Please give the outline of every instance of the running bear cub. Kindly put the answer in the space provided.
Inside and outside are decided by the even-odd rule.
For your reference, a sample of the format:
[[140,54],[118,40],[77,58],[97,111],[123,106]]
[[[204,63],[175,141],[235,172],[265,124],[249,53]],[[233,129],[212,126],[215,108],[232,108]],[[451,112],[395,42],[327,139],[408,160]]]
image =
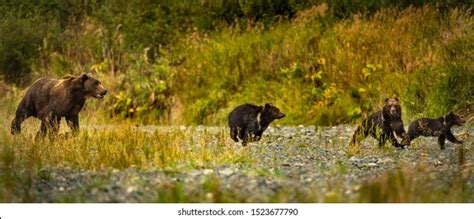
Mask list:
[[[354,147],[358,145],[360,141],[370,135],[376,139],[377,139],[379,143],[379,147],[381,147],[385,144],[386,140],[390,141],[394,147],[401,148],[408,144],[408,138],[406,133],[404,129],[403,122],[401,116],[402,113],[401,110],[400,102],[398,98],[387,98],[384,105],[382,110],[372,114],[367,118],[363,120],[362,124],[358,126],[350,141],[350,145],[354,150]],[[398,136],[402,138],[401,144],[397,142],[393,132]]]
[[420,136],[431,136],[438,137],[438,141],[441,150],[445,149],[445,139],[459,144],[463,142],[455,138],[450,129],[452,126],[457,125],[461,126],[464,124],[465,120],[452,112],[445,115],[436,119],[428,118],[421,118],[416,120],[411,123],[408,130],[408,134],[409,142],[416,138]]
[[228,122],[230,129],[230,136],[235,142],[239,142],[239,140],[242,140],[242,145],[245,146],[249,142],[255,141],[259,141],[263,133],[272,121],[276,119],[281,119],[286,115],[279,110],[279,109],[271,104],[267,103],[263,106],[259,106],[248,104],[241,105],[237,107],[230,113],[228,118]]
[[68,125],[75,133],[79,128],[79,120],[78,115],[84,105],[87,98],[91,97],[99,99],[103,98],[107,91],[101,84],[101,82],[95,78],[89,73],[84,73],[79,76],[73,76],[67,75],[60,79],[45,77],[39,79],[29,88],[17,107],[16,114],[11,124],[11,134],[17,134],[21,132],[21,125],[23,121],[29,117],[35,117],[41,120],[41,125],[38,134],[42,136],[49,132],[53,133],[58,131],[61,118],[65,117]]

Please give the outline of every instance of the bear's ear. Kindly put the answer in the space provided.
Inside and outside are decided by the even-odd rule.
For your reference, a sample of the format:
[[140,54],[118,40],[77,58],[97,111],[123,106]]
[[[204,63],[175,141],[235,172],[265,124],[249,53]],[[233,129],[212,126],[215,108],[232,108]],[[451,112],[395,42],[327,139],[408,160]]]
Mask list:
[[264,107],[265,108],[271,108],[272,106],[272,104],[270,103],[266,103]]
[[385,98],[385,104],[389,99],[390,98]]
[[90,76],[90,73],[82,73],[80,76],[80,78],[82,81],[83,82],[87,80]]

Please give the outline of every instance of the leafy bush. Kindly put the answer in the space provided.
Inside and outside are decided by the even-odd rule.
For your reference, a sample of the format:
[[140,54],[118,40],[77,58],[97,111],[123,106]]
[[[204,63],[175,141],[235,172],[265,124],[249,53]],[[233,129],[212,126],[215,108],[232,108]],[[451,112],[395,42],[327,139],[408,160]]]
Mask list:
[[2,30],[2,34],[0,34],[0,75],[3,75],[6,81],[18,83],[28,79],[27,77],[31,72],[31,66],[38,55],[43,41],[47,34],[48,25],[44,24],[41,17],[36,17],[18,18],[11,14],[5,14],[0,17],[0,29]]
[[[121,85],[118,89],[119,91],[114,96],[113,104],[111,108],[113,113],[125,118],[141,118],[145,121],[152,119],[155,120],[161,117],[165,111],[169,92],[169,85],[167,84],[166,77],[168,74],[168,64],[166,60],[162,60],[155,65],[154,64],[154,69],[138,70],[134,69],[130,69],[128,73],[122,79]],[[142,64],[138,58],[137,65]]]

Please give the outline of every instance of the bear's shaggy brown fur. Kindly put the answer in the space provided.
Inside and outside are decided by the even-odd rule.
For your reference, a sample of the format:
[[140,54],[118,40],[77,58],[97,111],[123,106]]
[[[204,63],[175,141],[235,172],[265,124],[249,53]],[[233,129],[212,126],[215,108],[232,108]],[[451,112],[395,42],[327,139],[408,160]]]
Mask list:
[[452,112],[451,112],[446,115],[435,119],[429,118],[421,118],[416,120],[411,123],[408,130],[408,134],[409,142],[416,138],[420,136],[431,136],[438,137],[438,141],[441,150],[445,149],[444,144],[445,146],[445,139],[458,144],[463,142],[457,139],[456,139],[450,130],[452,126],[456,125],[460,126],[464,124],[465,120],[458,115]]
[[21,125],[23,121],[29,117],[34,117],[41,120],[41,126],[38,134],[43,136],[49,132],[54,133],[58,131],[61,118],[65,117],[68,125],[75,133],[79,128],[79,123],[78,114],[82,109],[87,98],[90,97],[101,99],[108,91],[102,86],[100,81],[95,78],[89,73],[85,73],[78,76],[66,76],[60,79],[45,77],[38,79],[27,91],[25,95],[20,102],[17,109],[15,117],[11,124],[11,134],[17,134],[21,132]]
[[[362,123],[356,130],[350,141],[350,149],[353,150],[358,147],[359,142],[363,139],[370,135],[376,139],[377,139],[379,143],[379,147],[382,147],[385,143],[387,139],[391,142],[393,146],[399,148],[403,148],[407,144],[408,140],[407,134],[404,129],[403,122],[401,116],[402,113],[400,103],[398,98],[387,98],[384,105],[383,109],[370,115],[368,118],[364,119]],[[403,139],[402,144],[398,143],[394,135],[394,130],[397,135]]]

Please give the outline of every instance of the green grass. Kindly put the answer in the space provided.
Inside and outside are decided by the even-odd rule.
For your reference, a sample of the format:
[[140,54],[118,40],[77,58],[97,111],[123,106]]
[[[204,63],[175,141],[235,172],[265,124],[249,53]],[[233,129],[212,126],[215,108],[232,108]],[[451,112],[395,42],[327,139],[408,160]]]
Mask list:
[[280,22],[266,29],[259,25],[244,27],[236,25],[212,34],[198,33],[182,39],[180,45],[171,49],[172,57],[181,57],[186,61],[169,69],[173,77],[169,78],[170,89],[179,103],[178,116],[182,122],[189,124],[223,124],[228,112],[237,105],[247,102],[258,103],[272,102],[286,113],[287,117],[277,123],[284,124],[305,124],[330,125],[353,122],[380,108],[384,99],[395,95],[400,97],[407,118],[419,115],[436,116],[451,111],[463,110],[472,106],[473,97],[472,54],[474,24],[469,10],[453,9],[444,14],[439,9],[431,7],[380,10],[372,16],[356,15],[329,25],[324,25],[325,7],[321,6],[299,12],[294,19]]
[[[469,8],[441,8],[433,6],[393,8],[382,8],[367,14],[357,14],[334,20],[331,8],[324,4],[299,11],[290,19],[282,19],[269,25],[257,22],[236,22],[213,31],[194,31],[178,34],[173,43],[153,53],[146,48],[131,51],[120,39],[127,35],[115,29],[105,36],[117,44],[109,43],[96,34],[105,24],[93,18],[86,19],[77,27],[80,31],[62,45],[67,52],[58,52],[48,47],[41,51],[42,64],[31,64],[36,73],[31,75],[34,79],[42,75],[59,76],[91,69],[98,72],[97,76],[111,92],[104,102],[90,101],[95,113],[99,112],[102,118],[129,118],[142,124],[224,125],[229,112],[236,106],[246,102],[260,104],[272,102],[287,114],[286,118],[275,123],[282,124],[332,125],[344,123],[353,123],[381,107],[385,98],[395,95],[400,97],[405,118],[409,119],[421,115],[435,117],[450,111],[464,111],[472,107],[474,81],[472,59],[474,24]],[[103,48],[111,50],[109,55],[102,57]],[[51,39],[45,38],[46,47]]]

